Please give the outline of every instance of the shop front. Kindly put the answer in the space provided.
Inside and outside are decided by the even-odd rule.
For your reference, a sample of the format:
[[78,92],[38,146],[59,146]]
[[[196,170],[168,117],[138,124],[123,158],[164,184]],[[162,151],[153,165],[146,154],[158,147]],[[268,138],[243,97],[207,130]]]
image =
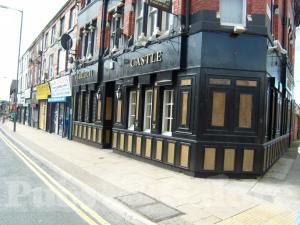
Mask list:
[[47,108],[48,108],[47,104],[48,98],[51,94],[49,84],[48,82],[45,83],[37,86],[36,97],[39,106],[38,110],[39,110],[38,114],[39,114],[38,128],[45,131],[48,129],[47,118]]
[[31,100],[31,88],[24,90],[25,105],[26,109],[25,124],[29,126],[31,126],[32,109]]
[[31,126],[35,128],[38,128],[39,126],[38,122],[39,120],[39,106],[38,101],[36,97],[37,89],[38,88],[34,87],[32,88],[31,103],[32,108],[31,106],[32,113],[31,116]]
[[26,113],[27,113],[26,109],[27,109],[25,101],[25,97],[24,92],[18,94],[17,110],[18,114],[17,118],[19,123],[24,124],[25,124],[26,118]]
[[70,126],[71,112],[71,94],[72,96],[70,76],[65,76],[60,78],[50,81],[51,93],[51,98],[48,99],[48,104],[50,112],[49,131],[60,136],[65,137],[69,137]]

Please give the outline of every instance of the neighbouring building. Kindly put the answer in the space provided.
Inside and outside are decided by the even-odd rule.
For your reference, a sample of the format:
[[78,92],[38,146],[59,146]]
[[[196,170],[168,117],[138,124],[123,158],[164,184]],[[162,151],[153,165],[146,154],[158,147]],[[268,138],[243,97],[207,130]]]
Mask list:
[[291,144],[299,139],[300,139],[300,107],[294,100],[293,102],[292,111],[291,128]]
[[16,113],[17,111],[16,105],[17,101],[17,80],[12,80],[10,87],[9,104],[9,111],[10,115],[12,113]]
[[[44,76],[43,82],[44,80],[43,86],[49,86],[51,94],[49,93],[48,98],[42,99],[40,105],[40,111],[41,125],[44,124],[43,128],[52,133],[65,137],[70,137],[71,103],[72,97],[71,76],[73,67],[69,62],[69,56],[75,54],[75,50],[77,34],[77,17],[76,0],[68,0],[66,3],[49,23],[44,31],[43,66]],[[71,38],[73,43],[73,48],[66,50],[62,47],[61,40],[64,34],[68,34]],[[44,108],[44,112],[43,114],[42,108]]]
[[[29,52],[29,55],[30,59],[28,64],[28,68],[31,86],[31,87],[28,91],[27,97],[26,101],[30,104],[30,123],[29,125],[35,128],[39,128],[39,106],[37,98],[37,87],[41,82],[43,80],[42,73],[43,48],[43,32],[38,35],[38,36],[33,42],[27,51]],[[30,95],[29,93],[30,90]]]
[[[103,88],[100,84],[102,73],[100,60],[103,54],[103,38],[102,31],[104,30],[105,22],[105,16],[103,17],[105,9],[105,1],[99,0],[81,0],[80,10],[78,14],[78,37],[76,63],[77,69],[73,76],[73,96],[74,100],[73,119],[73,140],[80,141],[88,144],[109,147],[111,142],[111,129],[106,128],[106,124],[100,123],[102,116],[103,118],[102,104],[103,106],[102,99],[105,95],[100,95],[101,89]],[[109,114],[113,114],[111,110]]]
[[103,122],[112,126],[112,148],[120,153],[193,175],[200,176],[223,174],[230,176],[258,176],[264,174],[288,147],[291,132],[290,123],[292,101],[295,29],[299,24],[299,1],[241,0],[189,0],[157,1],[130,0],[120,1],[110,0],[108,4],[106,16],[105,44],[106,48],[103,63],[102,85],[106,88],[101,94],[107,103],[102,105],[105,113]]
[[27,104],[25,100],[25,94],[27,94],[26,90],[30,88],[30,78],[28,72],[28,64],[29,56],[28,52],[25,52],[23,56],[21,58],[19,62],[19,74],[18,79],[19,77],[18,84],[17,104],[17,118],[18,122],[24,124],[28,125],[28,117],[30,105]]

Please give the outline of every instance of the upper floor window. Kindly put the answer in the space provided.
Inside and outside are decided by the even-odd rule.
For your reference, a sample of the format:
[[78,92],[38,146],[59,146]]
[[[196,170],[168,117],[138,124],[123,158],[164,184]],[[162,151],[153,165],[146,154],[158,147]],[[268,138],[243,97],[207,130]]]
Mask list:
[[63,33],[64,35],[65,28],[65,16],[61,18],[60,21],[60,37]]
[[73,28],[75,24],[75,17],[76,19],[75,14],[75,7],[73,7],[73,9],[72,7],[70,11],[69,22],[69,29]]
[[221,24],[224,25],[232,26],[239,25],[246,26],[246,12],[247,4],[246,0],[221,0],[220,3],[220,10]]
[[90,24],[81,29],[80,33],[81,51],[81,58],[90,57],[94,55],[96,43],[97,24],[97,21],[95,20]]
[[147,36],[151,36],[154,34],[155,28],[156,30],[158,23],[157,25],[158,13],[158,9],[154,7],[149,7],[148,10],[148,17],[147,32]]
[[171,27],[173,24],[173,15],[170,13],[166,12],[154,7],[148,5],[142,0],[137,0],[136,3],[136,11],[135,32],[135,40],[138,40],[144,32],[144,35],[148,37],[152,37],[162,35],[168,31],[169,31]]
[[51,33],[51,40],[50,42],[52,45],[55,41],[56,31],[56,27],[55,24],[52,28]]
[[143,31],[143,23],[144,5],[144,1],[142,0],[137,0],[136,3],[136,22],[135,35],[136,39],[140,36]]
[[114,52],[118,50],[124,45],[125,38],[123,34],[124,18],[124,13],[123,15],[124,10],[123,6],[122,8],[118,8],[115,12],[114,10],[111,20],[111,31],[110,46],[112,50],[112,52]]
[[54,68],[53,63],[53,55],[52,53],[49,57],[49,77],[50,79],[54,77],[54,69],[53,66]]
[[45,35],[45,42],[44,40],[45,50],[48,46],[48,40],[49,36],[48,31]]

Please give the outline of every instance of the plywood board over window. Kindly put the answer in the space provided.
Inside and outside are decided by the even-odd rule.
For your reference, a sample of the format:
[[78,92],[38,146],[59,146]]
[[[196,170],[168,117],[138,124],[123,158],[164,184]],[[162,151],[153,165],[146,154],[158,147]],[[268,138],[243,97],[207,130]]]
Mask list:
[[218,127],[222,127],[224,126],[225,116],[226,96],[226,93],[224,92],[214,92],[213,94],[212,119],[211,125],[214,126]]
[[216,152],[216,148],[212,148],[208,147],[206,149],[205,147],[204,160],[204,170],[215,170],[215,164]]
[[252,111],[253,99],[253,95],[249,94],[240,94],[239,113],[239,127],[242,128],[248,128],[248,129],[252,127]]
[[121,122],[122,114],[122,100],[118,100],[117,109],[117,118],[116,122],[120,123]]
[[180,163],[180,166],[187,168],[189,167],[189,158],[190,146],[188,145],[181,145]]
[[187,120],[188,114],[187,116],[188,108],[188,103],[189,93],[187,92],[182,92],[181,95],[182,102],[181,103],[182,108],[181,111],[181,125],[187,125]]
[[244,149],[243,162],[243,171],[246,172],[251,172],[253,171],[254,155],[254,150],[252,149]]
[[163,141],[161,140],[157,140],[156,145],[156,150],[155,159],[161,161],[162,159],[162,153]]
[[227,148],[224,151],[224,171],[234,171],[235,161],[235,149]]
[[174,164],[175,156],[175,143],[170,142],[169,144],[168,142],[168,147],[167,162],[170,164]]

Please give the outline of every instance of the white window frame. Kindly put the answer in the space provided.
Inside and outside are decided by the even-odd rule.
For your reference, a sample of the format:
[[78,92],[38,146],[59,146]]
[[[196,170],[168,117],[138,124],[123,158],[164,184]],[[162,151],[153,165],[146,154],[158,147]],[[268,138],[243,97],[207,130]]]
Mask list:
[[[141,34],[143,31],[143,22],[144,6],[144,0],[137,0],[136,4],[135,21],[135,40],[138,40],[140,34],[138,33],[139,27],[139,22],[142,21],[141,24]],[[141,12],[139,16],[137,8],[138,6],[138,2],[142,3],[141,4]]]
[[243,5],[242,14],[242,21],[241,25],[240,23],[234,23],[222,22],[221,3],[222,5],[221,1],[223,1],[224,0],[220,0],[220,20],[221,25],[228,26],[238,26],[242,25],[242,26],[246,27],[246,23],[247,11],[247,0],[241,0]]
[[[147,28],[147,37],[149,37],[153,36],[154,33],[157,28],[160,29],[157,27],[158,13],[158,9],[154,7],[150,6],[148,8]],[[151,19],[152,15],[154,18],[154,24],[151,24],[152,20]],[[152,31],[151,33],[151,29],[153,29]]]
[[[144,114],[144,132],[150,133],[151,132],[152,120],[152,110],[153,104],[152,106],[153,102],[153,91],[151,88],[150,90],[146,90],[145,93],[145,97]],[[147,119],[150,120],[149,125],[150,127],[148,128],[146,127],[147,121]],[[151,95],[150,100],[150,102],[148,102],[148,100],[147,95],[149,94]],[[150,107],[150,115],[147,115],[148,107]]]
[[[165,11],[162,11],[162,17],[161,30],[162,32],[166,32],[170,31],[171,27],[173,27],[174,19],[174,15]],[[169,25],[166,30],[166,26],[167,20]]]
[[[137,105],[137,91],[130,91],[129,105],[128,120],[128,130],[134,130],[135,119],[136,115]],[[133,105],[135,108],[135,113],[133,114],[132,115],[133,111]],[[135,93],[135,102],[133,102],[133,96]]]
[[[167,89],[169,90],[164,90],[163,105],[163,113],[162,130],[162,134],[168,136],[172,136],[172,129],[173,117],[174,99],[174,90],[172,89]],[[166,120],[170,120],[170,130],[166,130]],[[168,102],[167,104],[167,93],[170,92],[171,92],[171,102]],[[171,107],[170,111],[170,115],[168,116],[166,116],[166,109],[168,106]]]
[[51,80],[54,76],[54,67],[53,69],[54,65],[54,61],[53,63],[54,57],[54,56],[52,53],[49,57],[49,77]]

